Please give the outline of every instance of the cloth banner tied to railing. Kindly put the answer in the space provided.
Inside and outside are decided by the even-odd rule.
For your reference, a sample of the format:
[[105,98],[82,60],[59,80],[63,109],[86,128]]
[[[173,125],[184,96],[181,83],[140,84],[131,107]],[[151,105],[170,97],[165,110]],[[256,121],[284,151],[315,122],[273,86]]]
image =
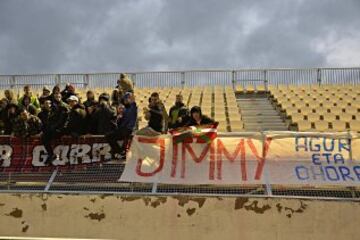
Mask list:
[[221,134],[210,142],[188,141],[178,142],[171,134],[155,137],[135,136],[132,143],[125,169],[119,181],[176,184],[277,184],[340,185],[355,186],[360,185],[360,141],[359,134],[351,132],[337,133],[309,133],[287,132],[264,132],[260,133]]

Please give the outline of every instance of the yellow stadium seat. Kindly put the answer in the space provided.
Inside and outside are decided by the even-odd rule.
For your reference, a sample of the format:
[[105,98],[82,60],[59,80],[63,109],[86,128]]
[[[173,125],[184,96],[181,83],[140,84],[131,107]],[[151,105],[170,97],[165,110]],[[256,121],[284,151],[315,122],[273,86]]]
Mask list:
[[243,93],[244,91],[244,89],[242,85],[236,85],[235,90],[236,93]]
[[307,114],[307,121],[312,122],[316,122],[320,120],[320,115],[317,113],[311,113]]
[[230,121],[230,127],[232,132],[243,131],[243,122],[239,120],[235,121]]
[[349,113],[341,113],[343,114],[339,115],[340,120],[347,122],[349,122],[353,119],[353,115]]
[[287,115],[292,115],[298,113],[299,113],[299,109],[296,107],[290,107],[285,110],[285,111]]
[[246,88],[246,92],[249,93],[254,93],[255,92],[255,88],[254,85],[247,85]]
[[329,131],[329,123],[326,121],[318,121],[314,123],[315,129],[316,131],[323,132]]
[[352,106],[348,106],[345,108],[345,112],[347,113],[351,113],[349,114],[355,115],[358,111],[356,107]]
[[265,86],[263,85],[257,85],[256,88],[256,92],[261,93],[266,92]]
[[351,122],[350,120],[349,127],[350,125],[350,130],[353,131],[360,132],[360,121],[358,120],[352,120]]
[[330,112],[338,116],[341,116],[339,115],[343,114],[343,108],[339,107],[332,107],[331,109],[330,107]]
[[303,121],[304,120],[304,116],[300,113],[296,112],[298,113],[291,114],[291,119],[292,123],[296,123],[300,121]]
[[308,115],[308,114],[313,112],[313,109],[310,107],[303,107],[305,108],[301,108],[300,111],[303,115]]
[[332,122],[336,120],[336,115],[333,113],[327,113],[323,115],[324,122],[325,121],[330,122]]
[[304,120],[297,122],[298,130],[299,131],[305,132],[307,131],[311,131],[312,129],[312,127],[311,122]]
[[332,129],[331,130],[336,132],[340,132],[348,130],[346,128],[346,122],[341,120],[336,120],[332,122],[331,121],[332,127]]

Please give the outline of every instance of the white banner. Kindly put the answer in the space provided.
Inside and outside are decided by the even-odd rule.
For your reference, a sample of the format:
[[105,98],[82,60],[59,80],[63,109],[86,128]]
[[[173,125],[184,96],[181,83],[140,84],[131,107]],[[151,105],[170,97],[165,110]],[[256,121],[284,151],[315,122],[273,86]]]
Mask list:
[[339,134],[305,134],[286,132],[267,132],[269,133],[238,136],[228,136],[218,137],[210,143],[199,143],[195,141],[191,143],[174,143],[171,135],[163,135],[159,137],[151,137],[135,136],[133,141],[124,172],[119,181],[138,182],[153,182],[173,184],[297,184],[356,185],[360,185],[360,141],[358,135],[349,133]]

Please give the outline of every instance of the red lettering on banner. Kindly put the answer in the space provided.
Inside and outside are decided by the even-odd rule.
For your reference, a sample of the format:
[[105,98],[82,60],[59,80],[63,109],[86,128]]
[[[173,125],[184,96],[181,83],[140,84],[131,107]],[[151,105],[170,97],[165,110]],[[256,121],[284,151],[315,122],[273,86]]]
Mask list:
[[136,174],[143,177],[149,177],[153,176],[157,173],[161,171],[164,165],[165,157],[165,140],[161,138],[145,138],[139,137],[138,140],[141,143],[154,144],[159,145],[160,149],[160,158],[159,165],[154,171],[147,173],[142,171],[141,169],[143,161],[143,159],[139,158],[137,162],[136,170]]
[[237,145],[234,152],[231,155],[225,147],[223,143],[219,138],[217,141],[217,179],[221,180],[222,178],[222,153],[230,162],[234,162],[238,155],[241,153],[240,162],[241,173],[242,179],[243,181],[247,181],[246,161],[245,158],[245,148],[244,139],[241,139]]
[[[209,175],[209,179],[212,180],[214,179],[215,165],[215,151],[213,142],[206,144],[201,153],[199,157],[197,157],[193,149],[189,143],[182,143],[182,149],[181,170],[181,175],[180,173],[181,178],[185,178],[185,174],[186,168],[185,164],[186,160],[186,152],[188,152],[193,160],[197,163],[198,163],[202,162],[205,158],[208,152],[210,151]],[[171,174],[171,177],[175,177],[176,175],[177,161],[177,155],[176,158],[174,156],[173,158]],[[177,152],[177,148],[173,148],[176,149],[176,154]]]
[[258,164],[255,172],[255,176],[254,179],[259,181],[262,175],[263,169],[270,144],[272,139],[270,138],[266,138],[265,144],[263,145],[262,156],[259,156],[259,155],[254,144],[251,139],[248,139],[247,142],[252,152],[258,161]]

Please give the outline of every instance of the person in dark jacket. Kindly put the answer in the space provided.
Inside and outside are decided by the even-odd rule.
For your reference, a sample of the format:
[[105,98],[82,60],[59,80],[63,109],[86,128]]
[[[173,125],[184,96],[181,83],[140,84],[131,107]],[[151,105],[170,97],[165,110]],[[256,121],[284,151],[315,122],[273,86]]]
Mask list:
[[186,126],[195,126],[211,124],[215,123],[215,121],[207,116],[202,114],[201,108],[199,106],[195,106],[191,108],[190,115],[190,119]]
[[51,112],[51,108],[52,104],[50,100],[45,100],[42,105],[41,110],[38,115],[38,116],[42,123],[42,131],[44,132],[46,128],[47,130],[49,120],[50,112]]
[[0,100],[0,135],[4,134],[5,130],[5,122],[7,114],[8,99],[4,98]]
[[54,102],[55,98],[54,96],[59,93],[61,93],[60,87],[58,84],[54,86],[52,90],[52,94],[51,92],[50,97],[51,102]]
[[129,139],[135,127],[137,119],[137,106],[135,102],[134,95],[131,93],[125,93],[123,101],[124,105],[120,104],[117,109],[117,120],[116,118],[117,129],[114,131],[106,135],[106,138],[110,145],[112,150],[111,151],[114,158],[118,158],[115,155],[120,154],[124,156],[126,155],[124,143],[121,147],[116,141],[123,141]]
[[66,104],[62,101],[62,97],[60,93],[54,93],[54,101],[52,102],[52,106],[48,121],[48,126],[44,130],[43,134],[41,138],[44,146],[48,154],[45,164],[50,164],[59,157],[54,154],[51,144],[52,141],[64,135],[65,126],[68,120],[68,108]]
[[72,96],[77,96],[77,94],[75,92],[75,86],[71,84],[66,84],[65,88],[61,93],[62,97],[62,101],[65,102]]
[[6,89],[8,90],[5,90],[4,94],[6,99],[8,100],[8,103],[12,102],[17,104],[17,101],[14,95],[14,92],[12,90]]
[[14,122],[18,115],[18,105],[16,101],[12,101],[14,102],[11,102],[7,105],[6,114],[4,121],[4,133],[5,135],[9,135],[12,133],[13,129]]
[[26,108],[22,107],[20,107],[19,112],[19,116],[15,119],[13,127],[13,132],[14,136],[18,137],[22,137],[24,138],[36,135],[40,133],[41,131],[41,125],[42,125],[41,121],[38,117],[33,115],[28,112]]
[[169,129],[179,128],[180,127],[184,127],[189,120],[190,120],[189,111],[188,109],[183,102],[183,98],[181,94],[178,94],[176,97],[176,101],[174,106],[170,108],[169,115]]
[[93,91],[89,90],[88,92],[87,90],[86,97],[87,97],[86,101],[83,102],[83,104],[85,107],[86,108],[90,106],[94,106],[98,103],[97,102],[95,99],[95,95]]
[[22,100],[19,104],[19,107],[23,107],[24,108],[32,115],[37,115],[37,107],[36,107],[31,103],[31,99],[28,95],[24,95],[22,98]]
[[109,94],[105,93],[102,93],[99,97],[99,103],[95,111],[93,116],[94,118],[94,123],[96,126],[96,134],[100,135],[104,135],[116,129],[115,123],[114,121],[116,117],[116,113],[114,109],[110,106],[109,102],[110,98]]
[[121,93],[118,89],[114,89],[111,96],[111,106],[115,108],[120,104],[123,104],[123,97]]
[[81,104],[79,103],[79,99],[75,96],[70,96],[68,100],[69,108],[70,106],[69,119],[66,128],[66,133],[76,138],[84,134],[86,129],[85,121],[84,121],[86,117],[85,107]]
[[97,130],[97,126],[94,117],[95,110],[97,107],[98,102],[96,101],[94,92],[90,90],[86,93],[87,100],[83,102],[83,104],[85,108],[86,115],[84,123],[85,125],[85,134],[96,134]]
[[148,109],[146,106],[143,110],[145,119],[148,121],[148,125],[144,128],[141,129],[136,132],[137,135],[142,135],[153,136],[161,134],[163,131],[163,126],[164,112],[165,110],[162,103],[161,103],[159,99],[159,95],[157,92],[153,92],[149,100],[149,104]]

